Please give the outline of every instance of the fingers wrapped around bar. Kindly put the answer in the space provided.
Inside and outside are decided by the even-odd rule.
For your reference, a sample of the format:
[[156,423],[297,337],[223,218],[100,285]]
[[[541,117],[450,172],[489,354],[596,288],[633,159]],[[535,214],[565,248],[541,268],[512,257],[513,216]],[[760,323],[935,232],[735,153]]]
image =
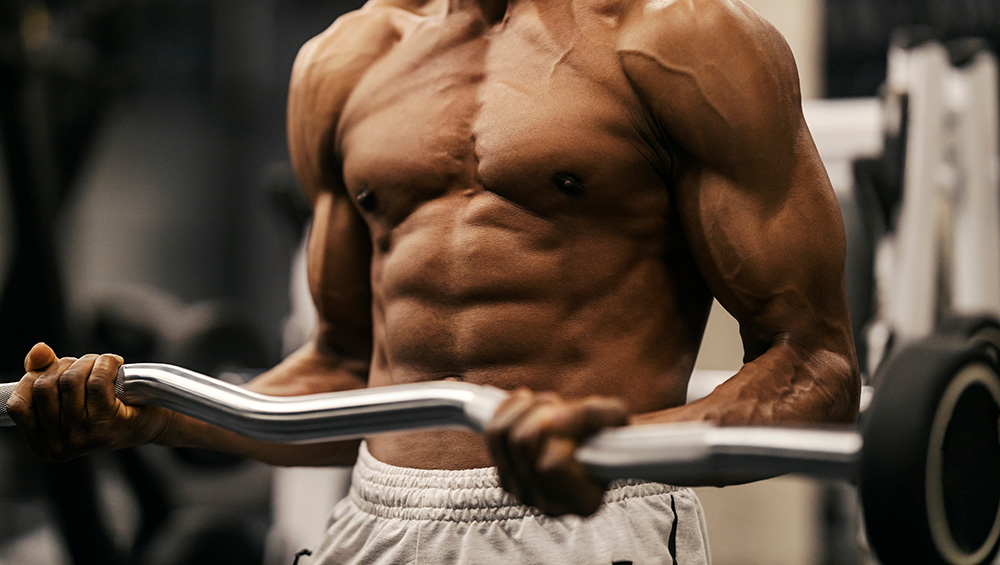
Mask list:
[[547,514],[555,516],[568,514],[591,515],[599,508],[607,485],[590,478],[583,467],[575,458],[575,450],[581,442],[606,427],[626,425],[629,412],[622,401],[601,396],[567,401],[551,393],[537,393],[522,389],[515,392],[500,406],[484,434],[499,472],[502,486],[526,504],[538,508]]
[[169,418],[169,411],[156,407],[131,407],[124,404],[115,396],[115,379],[123,358],[110,354],[59,358],[47,344],[39,343],[31,349],[25,359],[25,373],[7,401],[7,411],[36,453],[45,460],[65,461],[92,452],[126,447],[151,441],[164,430]]

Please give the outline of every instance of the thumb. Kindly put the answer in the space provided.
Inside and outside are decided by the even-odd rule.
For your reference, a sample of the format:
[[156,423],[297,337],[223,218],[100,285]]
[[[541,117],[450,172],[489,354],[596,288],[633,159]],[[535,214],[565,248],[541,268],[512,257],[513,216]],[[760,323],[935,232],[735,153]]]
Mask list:
[[58,359],[53,349],[43,342],[39,342],[30,350],[25,359],[24,364],[24,368],[26,372],[38,371],[46,368],[57,361]]

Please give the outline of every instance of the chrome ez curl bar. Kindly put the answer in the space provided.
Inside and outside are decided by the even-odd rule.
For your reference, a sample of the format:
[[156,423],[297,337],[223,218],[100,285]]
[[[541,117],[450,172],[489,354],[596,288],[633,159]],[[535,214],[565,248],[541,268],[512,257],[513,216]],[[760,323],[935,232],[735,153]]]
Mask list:
[[[883,376],[861,432],[842,429],[804,429],[769,427],[720,427],[698,423],[631,426],[603,431],[582,444],[576,456],[593,477],[608,481],[620,478],[635,478],[681,485],[730,485],[788,473],[849,480],[858,482],[871,543],[884,563],[924,562],[957,563],[989,563],[1000,545],[1000,381],[994,360],[985,349],[966,340],[935,337],[903,349]],[[116,394],[125,404],[162,406],[249,437],[280,443],[302,443],[352,439],[385,432],[428,428],[465,427],[481,433],[508,393],[495,388],[456,382],[419,383],[295,397],[275,397],[255,393],[182,368],[158,364],[124,364],[116,380]],[[17,383],[0,384],[0,425],[11,425],[5,405]],[[968,476],[968,454],[973,452],[979,472]]]
[[[278,397],[259,394],[181,367],[153,363],[123,365],[116,380],[116,394],[125,404],[162,406],[242,435],[276,443],[306,443],[354,439],[385,432],[434,428],[464,427],[481,433],[508,393],[496,388],[457,382],[418,383],[294,397]],[[626,477],[683,484],[734,484],[776,474],[797,473],[830,477],[850,477],[863,444],[858,432],[769,428],[722,428],[705,424],[667,424],[639,426],[608,430],[587,441],[578,451],[578,458],[593,476],[604,480]],[[16,383],[0,384],[0,425],[12,425],[5,407]]]

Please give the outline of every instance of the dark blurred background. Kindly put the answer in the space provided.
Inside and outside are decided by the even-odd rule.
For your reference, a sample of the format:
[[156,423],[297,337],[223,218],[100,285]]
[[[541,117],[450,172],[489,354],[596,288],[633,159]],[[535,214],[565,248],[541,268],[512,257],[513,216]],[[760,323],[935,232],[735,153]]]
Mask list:
[[90,338],[81,335],[99,305],[124,288],[160,291],[188,304],[223,297],[238,306],[262,341],[269,361],[278,353],[278,324],[287,309],[287,259],[297,240],[296,193],[287,163],[284,135],[284,108],[288,78],[297,47],[355,4],[344,2],[241,0],[202,2],[182,0],[102,0],[44,1],[7,0],[0,9],[0,132],[12,214],[4,236],[9,248],[1,312],[0,367],[18,367],[29,345],[43,338],[59,349],[73,348]]
[[825,74],[826,96],[833,98],[875,96],[885,77],[887,47],[895,29],[917,26],[926,26],[940,39],[947,40],[972,36],[990,39],[995,47],[1000,40],[1000,1],[990,0],[825,0],[824,23],[826,70]]
[[[4,382],[19,379],[24,355],[34,342],[46,340],[62,355],[114,350],[131,362],[150,360],[175,363],[238,380],[281,359],[282,322],[288,311],[289,267],[308,215],[288,163],[284,132],[284,112],[288,78],[297,48],[359,2],[243,0],[4,0],[0,5],[0,376]],[[0,439],[0,563],[250,563],[262,561],[269,497],[269,471],[261,466],[225,457],[151,447],[57,465],[42,464],[26,450],[16,431],[4,429]]]

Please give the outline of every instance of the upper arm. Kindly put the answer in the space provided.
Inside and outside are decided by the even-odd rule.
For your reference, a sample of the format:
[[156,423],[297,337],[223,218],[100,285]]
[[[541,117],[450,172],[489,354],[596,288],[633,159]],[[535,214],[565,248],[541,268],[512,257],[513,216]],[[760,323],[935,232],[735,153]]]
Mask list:
[[381,12],[362,10],[342,17],[326,31],[304,45],[295,61],[289,92],[287,123],[289,152],[296,175],[313,208],[313,220],[307,254],[309,287],[319,315],[318,331],[314,342],[306,346],[326,369],[342,370],[360,379],[366,379],[372,338],[370,271],[371,241],[367,227],[344,188],[336,139],[337,127],[342,110],[354,86],[361,76],[394,39],[395,31]]
[[740,2],[721,0],[656,1],[638,7],[625,24],[618,48],[622,65],[640,96],[680,150],[674,197],[685,238],[708,285],[719,300],[739,321],[748,362],[778,342],[790,343],[811,357],[833,353],[845,373],[853,377],[854,356],[844,278],[845,238],[836,199],[803,118],[796,70],[790,51],[779,33]]

